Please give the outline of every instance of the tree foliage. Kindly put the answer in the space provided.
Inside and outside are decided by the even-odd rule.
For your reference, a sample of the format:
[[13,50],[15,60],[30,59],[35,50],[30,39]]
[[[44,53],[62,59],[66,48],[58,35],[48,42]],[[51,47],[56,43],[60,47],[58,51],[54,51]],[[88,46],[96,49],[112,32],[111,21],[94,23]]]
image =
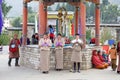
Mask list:
[[11,37],[7,34],[6,35],[4,31],[0,36],[0,44],[3,45],[8,45]]
[[113,5],[111,4],[109,5],[104,7],[101,11],[101,15],[102,23],[108,23],[106,24],[113,23],[111,24],[117,23],[117,18],[120,14],[120,10],[118,10],[118,6],[117,5]]
[[28,18],[28,23],[35,23],[35,17],[36,13],[29,13]]
[[13,19],[11,23],[13,27],[21,27],[21,21],[22,23],[21,17],[17,17]]
[[46,9],[49,11],[52,11],[52,8],[50,6]]
[[104,43],[105,41],[113,38],[110,28],[106,27],[105,29],[104,27],[101,33],[101,42]]
[[[108,24],[117,24],[118,23],[117,20],[119,15],[120,17],[120,10],[118,6],[119,5],[111,4],[110,4],[109,0],[102,0],[102,4],[100,5],[101,17],[100,15],[101,19],[101,23]],[[95,4],[91,3],[86,3],[87,13],[87,23],[92,23],[93,25],[95,18]]]
[[12,6],[8,5],[5,1],[6,0],[3,0],[2,3],[2,7],[3,17],[6,18],[8,13],[9,13],[10,9],[11,11]]
[[74,11],[75,9],[75,7],[67,3],[65,7],[67,11]]

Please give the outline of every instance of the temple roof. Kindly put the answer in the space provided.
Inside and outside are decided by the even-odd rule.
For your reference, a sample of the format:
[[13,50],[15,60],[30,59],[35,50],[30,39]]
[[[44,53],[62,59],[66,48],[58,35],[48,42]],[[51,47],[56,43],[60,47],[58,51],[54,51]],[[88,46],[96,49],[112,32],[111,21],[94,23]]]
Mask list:
[[50,2],[74,2],[87,1],[92,2],[96,4],[100,4],[100,0],[24,0],[27,2],[33,1],[37,1]]

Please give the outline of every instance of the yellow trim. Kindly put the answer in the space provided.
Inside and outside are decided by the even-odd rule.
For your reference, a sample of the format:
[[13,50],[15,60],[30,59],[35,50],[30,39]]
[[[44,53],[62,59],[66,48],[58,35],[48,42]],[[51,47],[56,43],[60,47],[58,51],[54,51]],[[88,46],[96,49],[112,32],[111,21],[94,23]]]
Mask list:
[[[57,19],[58,18],[57,15],[50,15],[48,14],[47,18],[52,19]],[[72,15],[68,15],[67,18],[72,19],[73,19],[73,15],[71,14]]]

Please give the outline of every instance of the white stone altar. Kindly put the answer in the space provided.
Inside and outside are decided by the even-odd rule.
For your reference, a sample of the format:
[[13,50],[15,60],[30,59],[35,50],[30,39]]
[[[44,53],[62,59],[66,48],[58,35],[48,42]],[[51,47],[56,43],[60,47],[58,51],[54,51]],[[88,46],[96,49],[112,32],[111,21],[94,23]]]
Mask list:
[[[20,65],[23,66],[30,68],[37,69],[39,70],[40,68],[40,50],[37,45],[29,45],[31,46],[21,47],[20,50]],[[92,68],[91,60],[92,52],[93,48],[87,48],[82,50],[82,55],[83,53],[82,58],[81,69],[84,70]],[[71,56],[72,52],[72,48],[69,46],[67,47],[65,47],[63,53],[64,51],[63,55],[64,53],[64,64],[63,62],[64,66],[64,69],[69,69],[67,70],[72,69]],[[51,69],[55,69],[55,55],[54,48],[51,48],[50,63],[50,67]]]

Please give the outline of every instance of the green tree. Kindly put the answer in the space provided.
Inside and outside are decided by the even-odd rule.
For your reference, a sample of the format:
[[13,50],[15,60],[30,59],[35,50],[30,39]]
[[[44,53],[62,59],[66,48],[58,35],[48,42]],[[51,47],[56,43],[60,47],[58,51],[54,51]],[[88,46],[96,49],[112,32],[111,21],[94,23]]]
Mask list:
[[5,33],[7,32],[3,32],[0,36],[0,44],[4,45],[8,45],[11,37],[7,34]]
[[2,7],[3,17],[6,18],[8,13],[9,13],[10,9],[11,11],[12,6],[8,5],[5,1],[6,0],[3,0],[2,5]]
[[102,19],[103,21],[101,22],[106,23],[108,23],[106,24],[113,23],[111,24],[117,23],[117,17],[119,16],[120,12],[120,10],[119,10],[117,5],[111,5],[113,4],[106,6],[102,12],[101,11],[102,15]]
[[90,11],[89,9],[90,13],[90,17],[91,15],[94,19],[95,13],[95,4],[91,3],[90,6]]
[[16,17],[18,18],[14,18],[11,23],[13,27],[21,27],[21,21],[22,23],[21,17]]
[[52,11],[52,8],[50,6],[46,9],[49,11]]
[[89,3],[86,3],[86,15],[87,13],[86,17],[89,18],[90,16],[90,8]]
[[60,8],[60,4],[58,3],[55,10],[58,11]]
[[107,27],[102,29],[104,30],[101,32],[101,42],[104,43],[105,41],[113,38],[110,28]]
[[102,4],[105,6],[111,3],[107,0],[102,0]]
[[66,10],[69,11],[74,11],[75,9],[75,7],[67,3],[66,6]]
[[32,14],[28,14],[28,23],[35,23],[35,17],[36,13],[30,13]]
[[33,13],[33,10],[31,6],[29,6],[28,9],[28,13]]

